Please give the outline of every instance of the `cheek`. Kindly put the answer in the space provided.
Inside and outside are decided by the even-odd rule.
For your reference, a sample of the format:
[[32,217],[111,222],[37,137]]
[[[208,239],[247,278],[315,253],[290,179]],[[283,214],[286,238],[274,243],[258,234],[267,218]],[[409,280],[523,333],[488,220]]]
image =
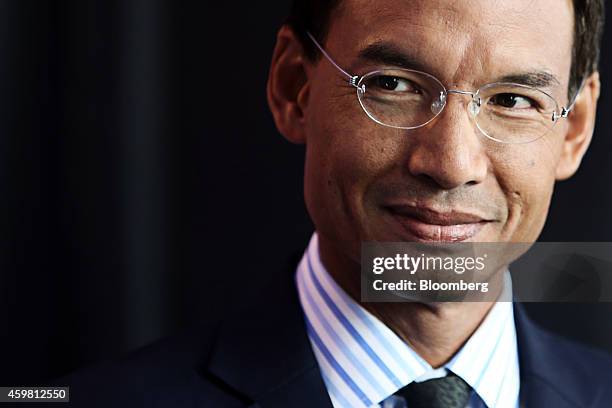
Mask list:
[[497,178],[506,196],[508,204],[508,218],[506,222],[504,235],[506,240],[518,242],[530,242],[536,240],[545,222],[554,186],[554,161],[551,151],[539,148],[540,144],[517,147],[505,152],[504,160],[497,163]]
[[308,210],[317,228],[332,228],[336,230],[334,235],[346,234],[348,229],[355,234],[360,234],[359,229],[366,220],[365,195],[369,185],[392,167],[397,148],[394,144],[397,139],[384,133],[362,120],[365,115],[361,112],[356,116],[347,117],[346,111],[342,112],[338,104],[320,104],[318,108],[310,112],[312,116],[308,118],[306,166],[305,171],[305,194]]

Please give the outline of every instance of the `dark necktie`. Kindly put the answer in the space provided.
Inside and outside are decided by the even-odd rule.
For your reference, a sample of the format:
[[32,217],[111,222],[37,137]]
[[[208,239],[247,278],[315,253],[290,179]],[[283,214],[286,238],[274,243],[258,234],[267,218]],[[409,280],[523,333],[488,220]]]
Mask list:
[[418,383],[414,382],[397,391],[395,395],[405,399],[408,408],[465,408],[468,402],[470,396],[471,388],[468,384],[455,374],[449,373],[447,376],[433,379]]

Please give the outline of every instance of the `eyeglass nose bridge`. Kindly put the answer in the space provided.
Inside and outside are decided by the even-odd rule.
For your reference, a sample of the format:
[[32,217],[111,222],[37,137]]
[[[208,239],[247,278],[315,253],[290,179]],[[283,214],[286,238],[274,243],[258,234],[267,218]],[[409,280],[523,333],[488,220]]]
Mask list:
[[474,117],[480,112],[481,100],[478,91],[474,92],[461,90],[452,89],[450,90],[440,91],[439,97],[433,102],[431,106],[431,110],[434,115],[438,115],[442,111],[446,105],[447,94],[469,95],[471,98],[470,104],[468,105],[468,109],[471,115]]

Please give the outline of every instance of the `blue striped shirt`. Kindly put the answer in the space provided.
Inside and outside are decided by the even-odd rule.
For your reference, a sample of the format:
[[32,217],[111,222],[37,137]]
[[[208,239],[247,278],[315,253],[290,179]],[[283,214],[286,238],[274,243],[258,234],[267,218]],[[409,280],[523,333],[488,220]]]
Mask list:
[[[410,383],[444,376],[450,370],[467,382],[474,391],[467,407],[473,408],[487,407],[518,408],[519,384],[519,365],[512,302],[496,302],[477,330],[455,356],[443,367],[434,369],[388,327],[349,296],[331,277],[320,261],[317,236],[315,232],[297,270],[296,278],[301,305],[304,312],[306,327],[315,356],[332,403],[335,408],[379,407],[392,406],[393,394]],[[509,274],[506,274],[506,291],[510,287]]]

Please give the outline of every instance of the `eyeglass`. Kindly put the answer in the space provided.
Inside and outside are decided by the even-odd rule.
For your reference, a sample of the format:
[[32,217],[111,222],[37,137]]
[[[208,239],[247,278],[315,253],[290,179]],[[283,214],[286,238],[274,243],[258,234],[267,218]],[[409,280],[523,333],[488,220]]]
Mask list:
[[471,97],[468,109],[478,129],[488,138],[501,143],[516,144],[533,142],[548,133],[561,118],[567,118],[575,103],[576,96],[568,107],[561,107],[551,95],[539,89],[527,85],[502,82],[487,84],[474,91],[447,89],[435,76],[417,70],[398,68],[376,70],[361,76],[349,74],[336,63],[317,41],[311,33],[306,33],[331,64],[347,77],[350,85],[356,88],[359,103],[369,118],[378,124],[392,128],[410,130],[421,128],[433,121],[446,107],[448,94],[466,95]]

